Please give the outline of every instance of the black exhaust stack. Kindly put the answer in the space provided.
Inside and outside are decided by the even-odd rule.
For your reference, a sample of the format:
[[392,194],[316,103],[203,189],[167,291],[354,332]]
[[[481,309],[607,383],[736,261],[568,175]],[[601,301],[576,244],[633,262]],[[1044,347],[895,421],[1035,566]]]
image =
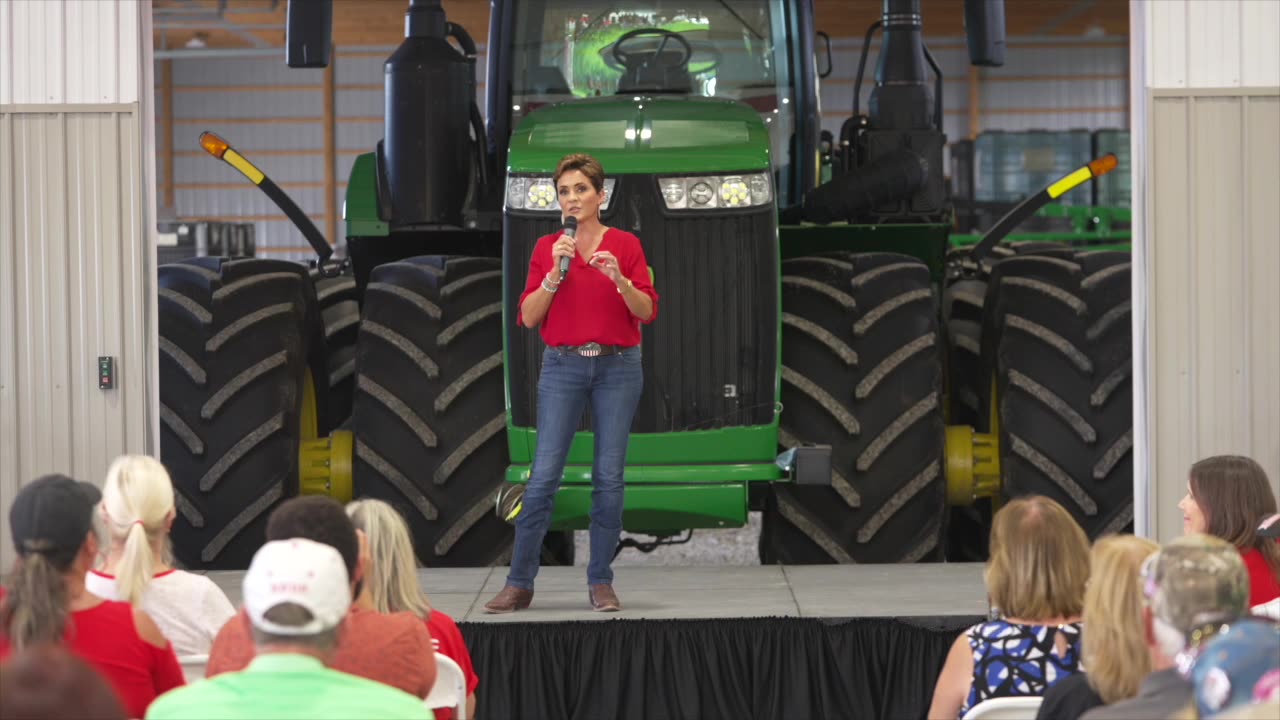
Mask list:
[[[832,181],[807,193],[801,202],[783,212],[783,222],[806,221],[824,223],[840,220],[870,223],[936,223],[948,221],[950,208],[947,199],[943,171],[943,150],[947,141],[943,129],[942,74],[922,38],[921,0],[883,0],[881,20],[871,26],[865,37],[854,86],[853,115],[842,125],[839,150],[832,152],[837,175]],[[965,0],[965,15],[971,62],[982,65],[998,65],[1004,63],[1004,0]],[[871,39],[877,29],[883,34],[867,116],[860,113],[860,90]],[[934,75],[930,85],[928,70]]]
[[[883,0],[882,19],[868,30],[855,82],[854,114],[841,131],[842,175],[806,194],[799,206],[784,212],[784,221],[799,219],[821,223],[843,220],[858,222],[938,222],[946,217],[946,198],[941,155],[946,141],[942,131],[941,74],[923,42],[920,0]],[[859,115],[859,91],[871,38],[878,27],[884,33],[875,73],[876,84],[869,97],[869,114]],[[936,76],[931,88],[926,73],[926,63]]]
[[964,0],[964,18],[969,56],[971,64],[979,66],[996,67],[1003,66],[1006,46],[1005,12],[1003,0]]
[[[384,140],[378,146],[380,193],[384,205],[379,213],[394,226],[462,226],[467,198],[478,191],[473,187],[474,148],[470,134],[478,111],[474,111],[475,85],[475,44],[463,28],[448,22],[439,0],[411,0],[405,19],[405,40],[384,64],[385,116]],[[453,36],[464,50],[461,54],[447,40]]]

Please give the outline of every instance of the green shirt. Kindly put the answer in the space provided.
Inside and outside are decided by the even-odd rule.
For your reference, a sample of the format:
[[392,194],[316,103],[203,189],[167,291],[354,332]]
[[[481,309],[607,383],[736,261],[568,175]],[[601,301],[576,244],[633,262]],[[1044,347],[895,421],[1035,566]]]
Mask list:
[[431,720],[433,716],[422,700],[400,690],[374,681],[326,668],[318,659],[306,655],[281,653],[258,656],[243,671],[221,674],[166,693],[152,702],[146,714],[148,720],[279,720],[297,718],[320,720],[384,719]]

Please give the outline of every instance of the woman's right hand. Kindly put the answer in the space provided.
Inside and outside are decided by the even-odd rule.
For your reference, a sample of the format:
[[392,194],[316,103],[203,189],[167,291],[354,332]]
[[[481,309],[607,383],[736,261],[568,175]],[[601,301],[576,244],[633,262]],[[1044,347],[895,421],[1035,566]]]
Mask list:
[[560,257],[573,258],[576,254],[576,245],[574,239],[566,235],[562,234],[555,241],[552,246],[553,266],[551,273],[554,277],[561,278],[560,269]]

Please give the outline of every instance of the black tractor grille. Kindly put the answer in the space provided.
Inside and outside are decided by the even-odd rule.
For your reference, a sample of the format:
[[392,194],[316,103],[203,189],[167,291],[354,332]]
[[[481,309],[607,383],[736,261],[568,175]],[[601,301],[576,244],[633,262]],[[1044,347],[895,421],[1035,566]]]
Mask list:
[[[773,206],[747,212],[667,213],[653,176],[620,176],[604,224],[632,232],[641,239],[660,296],[658,317],[654,323],[642,326],[645,387],[632,432],[699,430],[769,423],[774,415],[778,322],[778,253]],[[513,306],[507,341],[513,424],[526,427],[535,425],[536,386],[543,344],[538,333],[516,324]],[[509,212],[505,218],[504,257],[509,302],[514,305],[524,288],[530,255],[538,237],[559,230],[559,218]]]

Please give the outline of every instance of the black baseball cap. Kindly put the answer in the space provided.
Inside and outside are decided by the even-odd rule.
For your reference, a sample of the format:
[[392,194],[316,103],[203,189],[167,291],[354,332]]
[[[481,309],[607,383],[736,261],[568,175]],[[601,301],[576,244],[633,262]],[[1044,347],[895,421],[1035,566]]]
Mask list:
[[44,475],[23,487],[14,499],[9,516],[14,547],[20,555],[38,552],[65,561],[71,559],[84,543],[92,527],[94,509],[102,497],[101,491],[90,483],[78,482],[62,474]]

